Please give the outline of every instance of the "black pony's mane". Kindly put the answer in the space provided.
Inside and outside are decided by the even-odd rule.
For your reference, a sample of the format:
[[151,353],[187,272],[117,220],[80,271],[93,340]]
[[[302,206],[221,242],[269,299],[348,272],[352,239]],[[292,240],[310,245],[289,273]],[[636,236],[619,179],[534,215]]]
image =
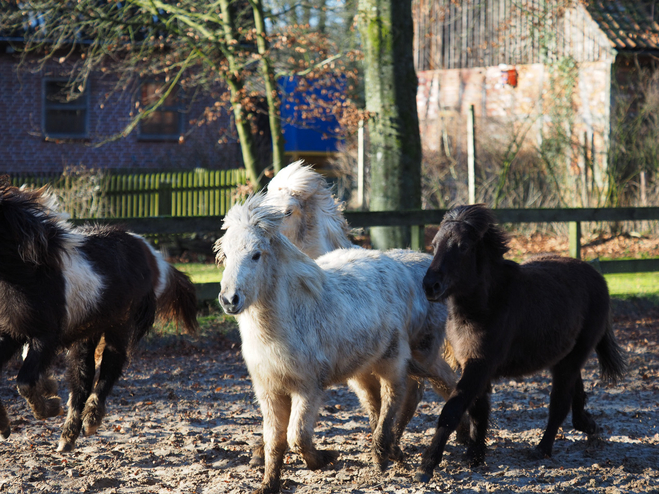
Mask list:
[[463,223],[468,225],[473,228],[481,240],[484,246],[497,257],[502,257],[505,253],[509,251],[509,236],[498,226],[496,218],[492,211],[482,204],[475,204],[473,205],[459,206],[446,213],[442,223]]
[[71,236],[71,229],[62,219],[61,215],[53,211],[48,207],[49,193],[45,188],[34,190],[24,190],[14,186],[5,178],[0,177],[0,210],[6,226],[9,230],[2,233],[5,237],[0,241],[3,245],[12,244],[23,261],[39,265],[56,265],[60,263],[61,257]]

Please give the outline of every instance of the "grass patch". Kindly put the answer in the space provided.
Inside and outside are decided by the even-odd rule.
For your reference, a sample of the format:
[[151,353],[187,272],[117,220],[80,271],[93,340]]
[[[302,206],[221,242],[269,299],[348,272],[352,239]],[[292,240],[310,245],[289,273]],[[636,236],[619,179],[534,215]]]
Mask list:
[[190,276],[193,282],[198,284],[205,283],[218,283],[221,281],[222,273],[222,267],[218,268],[215,264],[203,263],[176,263],[174,267]]
[[143,343],[148,350],[156,350],[163,347],[199,347],[217,346],[225,349],[240,348],[240,339],[237,322],[234,318],[223,313],[219,307],[217,301],[213,301],[200,311],[197,318],[199,323],[199,332],[196,336],[185,334],[173,323],[164,324],[157,320],[152,331],[144,338]]
[[617,305],[621,305],[615,303],[615,299],[625,302],[631,302],[640,308],[648,308],[659,307],[659,273],[622,273],[618,274],[609,274],[605,275],[611,297],[614,299],[614,310]]

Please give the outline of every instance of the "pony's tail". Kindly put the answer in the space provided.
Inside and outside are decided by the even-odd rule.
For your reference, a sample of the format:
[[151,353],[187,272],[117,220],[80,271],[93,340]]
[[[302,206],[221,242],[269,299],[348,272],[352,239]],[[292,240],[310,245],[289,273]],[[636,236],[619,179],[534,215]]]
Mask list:
[[196,334],[199,327],[197,319],[197,299],[195,287],[188,276],[169,265],[166,287],[157,300],[157,317],[161,320],[167,322],[171,321],[182,325],[186,333],[191,334]]
[[596,347],[596,352],[598,357],[600,368],[601,379],[605,381],[614,383],[623,377],[627,367],[624,351],[617,342],[614,335],[610,315],[607,319],[607,324],[605,334]]

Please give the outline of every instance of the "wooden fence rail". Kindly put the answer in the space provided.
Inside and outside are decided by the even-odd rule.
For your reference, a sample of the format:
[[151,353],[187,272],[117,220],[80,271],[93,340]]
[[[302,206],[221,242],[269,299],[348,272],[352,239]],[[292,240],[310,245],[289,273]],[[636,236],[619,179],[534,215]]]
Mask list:
[[238,199],[236,192],[237,187],[246,182],[245,169],[221,170],[209,170],[200,169],[191,171],[128,173],[88,172],[77,174],[11,175],[12,185],[38,187],[49,184],[59,197],[67,212],[74,218],[140,218],[166,216],[183,217],[187,216],[224,215]]
[[[618,221],[650,221],[659,220],[659,207],[647,207],[645,208],[605,208],[545,209],[499,209],[493,210],[501,223],[541,223],[564,222],[569,223],[570,241],[570,254],[574,257],[580,257],[581,247],[581,222]],[[216,233],[219,238],[223,216],[170,217],[108,219],[104,222],[121,223],[137,233],[148,234],[167,233],[171,234],[198,233]],[[345,215],[348,222],[354,228],[378,226],[405,226],[416,227],[422,232],[420,225],[438,225],[447,210],[414,210],[412,211],[356,212],[347,211]],[[604,273],[641,272],[650,272],[659,271],[659,259],[639,259],[633,260],[600,261],[600,267]],[[85,220],[74,220],[79,223]]]

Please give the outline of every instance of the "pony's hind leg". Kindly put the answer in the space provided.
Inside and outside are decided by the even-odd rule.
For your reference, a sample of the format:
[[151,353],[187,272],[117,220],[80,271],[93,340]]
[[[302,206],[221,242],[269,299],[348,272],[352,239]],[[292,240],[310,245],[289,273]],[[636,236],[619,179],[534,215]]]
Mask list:
[[313,443],[313,431],[317,416],[323,397],[320,386],[315,392],[295,393],[291,394],[291,413],[289,425],[287,433],[288,444],[292,450],[300,454],[303,458],[307,466],[311,470],[318,470],[335,461],[338,457],[338,452],[331,450],[318,450]]
[[[7,336],[0,336],[0,371],[5,363],[15,354],[16,354],[21,345],[19,342]],[[5,408],[0,401],[0,441],[8,438],[11,432],[9,417]]]
[[383,362],[375,369],[375,373],[379,376],[381,389],[380,393],[381,405],[377,428],[373,434],[373,456],[381,471],[385,470],[394,445],[395,437],[394,428],[406,393],[407,375],[407,358],[403,359],[392,359]]
[[582,379],[580,374],[575,383],[572,404],[572,419],[574,428],[579,431],[586,433],[590,441],[598,438],[600,430],[590,413],[585,410],[585,406],[587,399]]
[[100,425],[106,413],[106,400],[114,385],[117,380],[121,375],[125,364],[127,360],[127,349],[128,343],[121,338],[105,333],[106,343],[102,357],[98,381],[87,399],[82,413],[83,427],[83,433],[87,436],[94,434]]
[[362,406],[368,415],[371,432],[374,433],[377,427],[381,406],[380,387],[380,383],[379,379],[369,372],[353,377],[348,380],[348,384],[357,396]]
[[54,382],[47,373],[56,351],[56,346],[51,342],[40,340],[31,340],[28,351],[17,378],[18,391],[27,401],[36,419],[44,419],[62,414],[61,401],[58,396],[50,395]]
[[548,458],[551,457],[554,441],[559,428],[564,421],[568,414],[572,405],[573,394],[576,380],[579,375],[579,368],[575,369],[569,361],[570,355],[568,357],[555,366],[552,370],[552,390],[550,396],[548,424],[541,440],[536,449],[540,456]]
[[403,434],[407,426],[413,417],[418,405],[423,396],[424,390],[424,386],[423,382],[408,376],[406,390],[399,416],[394,428],[394,438],[391,450],[390,458],[395,461],[402,461],[404,456],[400,447],[400,443]]
[[70,391],[67,416],[59,442],[57,450],[61,452],[67,452],[73,450],[76,441],[80,434],[82,426],[82,413],[92,388],[95,375],[95,351],[99,338],[77,342],[70,348],[68,359],[68,379],[70,387]]

